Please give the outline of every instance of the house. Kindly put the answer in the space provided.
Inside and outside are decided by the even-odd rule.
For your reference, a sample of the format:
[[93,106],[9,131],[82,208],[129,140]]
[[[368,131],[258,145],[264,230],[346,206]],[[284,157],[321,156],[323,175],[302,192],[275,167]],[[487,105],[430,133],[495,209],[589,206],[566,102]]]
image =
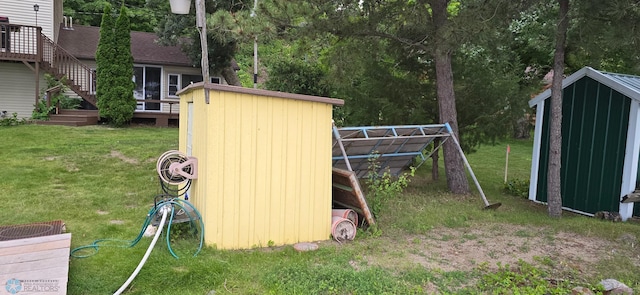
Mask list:
[[[563,80],[561,189],[564,209],[588,215],[592,215],[599,211],[618,212],[623,220],[640,215],[640,205],[636,206],[628,196],[638,188],[640,183],[638,172],[640,149],[640,76],[602,72],[589,67],[585,67]],[[536,108],[536,120],[529,194],[529,200],[543,203],[547,201],[547,180],[549,145],[549,119],[551,90],[549,89],[529,101],[529,105]]]
[[[44,0],[36,1],[39,9],[35,11],[32,3],[16,0],[8,0],[8,4],[3,3],[3,9],[0,13],[1,42],[0,55],[0,110],[9,113],[17,113],[19,118],[29,118],[42,88],[46,86],[43,74],[48,73],[58,78],[65,77],[72,95],[82,99],[84,109],[96,109],[95,82],[95,54],[99,40],[99,27],[73,25],[72,20],[62,15],[62,0]],[[167,125],[169,120],[178,120],[178,99],[176,92],[189,84],[202,81],[201,69],[192,63],[179,46],[163,46],[157,43],[155,33],[139,32],[131,32],[131,49],[134,62],[134,74],[132,78],[136,85],[133,96],[139,101],[133,118],[153,118],[159,126]],[[212,76],[211,83],[225,83],[224,78]]]

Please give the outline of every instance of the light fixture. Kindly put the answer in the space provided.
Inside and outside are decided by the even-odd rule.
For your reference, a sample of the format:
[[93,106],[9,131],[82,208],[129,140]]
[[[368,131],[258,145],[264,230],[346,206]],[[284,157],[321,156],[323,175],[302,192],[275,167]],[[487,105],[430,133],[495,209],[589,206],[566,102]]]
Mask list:
[[[196,26],[199,32],[201,44],[201,66],[203,82],[206,83],[210,83],[209,78],[209,60],[208,55],[207,32],[206,23],[205,0],[196,0]],[[188,14],[190,9],[190,4],[191,0],[170,0],[171,11],[175,14]],[[209,93],[205,88],[205,102],[209,104]]]
[[34,12],[35,10],[35,23],[36,27],[38,26],[37,15],[39,10],[39,6],[38,4],[34,4],[33,7]]
[[189,14],[191,1],[189,0],[170,0],[171,12],[175,14]]

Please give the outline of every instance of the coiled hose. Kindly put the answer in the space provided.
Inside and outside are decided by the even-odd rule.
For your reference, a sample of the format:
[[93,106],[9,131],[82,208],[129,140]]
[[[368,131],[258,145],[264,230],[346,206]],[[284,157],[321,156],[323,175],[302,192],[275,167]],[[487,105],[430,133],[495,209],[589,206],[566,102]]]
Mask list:
[[[142,238],[147,227],[151,224],[157,213],[161,213],[162,217],[157,230],[151,243],[139,264],[132,274],[128,279],[113,295],[120,294],[124,291],[137,275],[146,262],[163,230],[168,214],[170,215],[166,233],[166,240],[169,251],[174,258],[179,258],[172,249],[170,241],[170,232],[176,206],[183,212],[189,212],[189,209],[196,214],[195,219],[193,215],[187,214],[191,223],[195,220],[199,220],[200,228],[199,227],[200,237],[199,246],[193,256],[196,256],[202,249],[204,241],[204,226],[202,222],[202,217],[195,207],[187,201],[177,198],[171,198],[165,200],[157,201],[153,208],[151,208],[144,222],[141,230],[137,237],[133,240],[129,241],[110,239],[99,239],[88,245],[77,247],[70,252],[70,256],[76,258],[85,258],[96,254],[100,246],[115,246],[101,243],[107,242],[125,242],[126,244],[120,247],[128,248],[136,245]],[[78,255],[76,252],[91,248],[95,252],[85,255]],[[166,197],[166,195],[161,195],[157,197]]]

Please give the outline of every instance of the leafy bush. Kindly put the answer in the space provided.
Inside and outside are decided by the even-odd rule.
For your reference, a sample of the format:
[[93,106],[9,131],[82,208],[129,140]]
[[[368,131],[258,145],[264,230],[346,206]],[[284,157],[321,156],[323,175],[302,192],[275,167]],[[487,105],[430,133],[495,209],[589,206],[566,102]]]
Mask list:
[[514,179],[504,184],[504,191],[514,196],[525,198],[528,198],[529,192],[529,187],[530,183],[529,180]]
[[18,119],[17,117],[17,113],[13,112],[11,117],[6,116],[6,111],[3,111],[0,117],[0,126],[11,126],[22,125],[26,123],[26,119]]
[[407,187],[410,182],[410,177],[415,176],[415,168],[411,167],[410,173],[404,173],[397,177],[392,176],[388,169],[381,174],[379,173],[380,165],[378,162],[379,155],[377,154],[369,159],[369,167],[367,176],[365,182],[367,190],[366,198],[369,207],[374,217],[378,217],[380,212],[382,209],[384,202],[395,197],[403,191]]

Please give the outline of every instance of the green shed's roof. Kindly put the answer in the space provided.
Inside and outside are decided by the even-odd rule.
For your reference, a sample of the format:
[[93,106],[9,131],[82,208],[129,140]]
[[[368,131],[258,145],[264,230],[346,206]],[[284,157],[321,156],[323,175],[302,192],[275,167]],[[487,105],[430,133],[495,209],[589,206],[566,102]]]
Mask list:
[[[632,99],[640,101],[640,76],[603,72],[594,69],[590,67],[585,67],[571,75],[563,80],[562,87],[564,88],[572,84],[578,80],[586,76],[595,80]],[[546,90],[529,101],[529,106],[532,107],[545,100],[551,96],[551,89]]]

